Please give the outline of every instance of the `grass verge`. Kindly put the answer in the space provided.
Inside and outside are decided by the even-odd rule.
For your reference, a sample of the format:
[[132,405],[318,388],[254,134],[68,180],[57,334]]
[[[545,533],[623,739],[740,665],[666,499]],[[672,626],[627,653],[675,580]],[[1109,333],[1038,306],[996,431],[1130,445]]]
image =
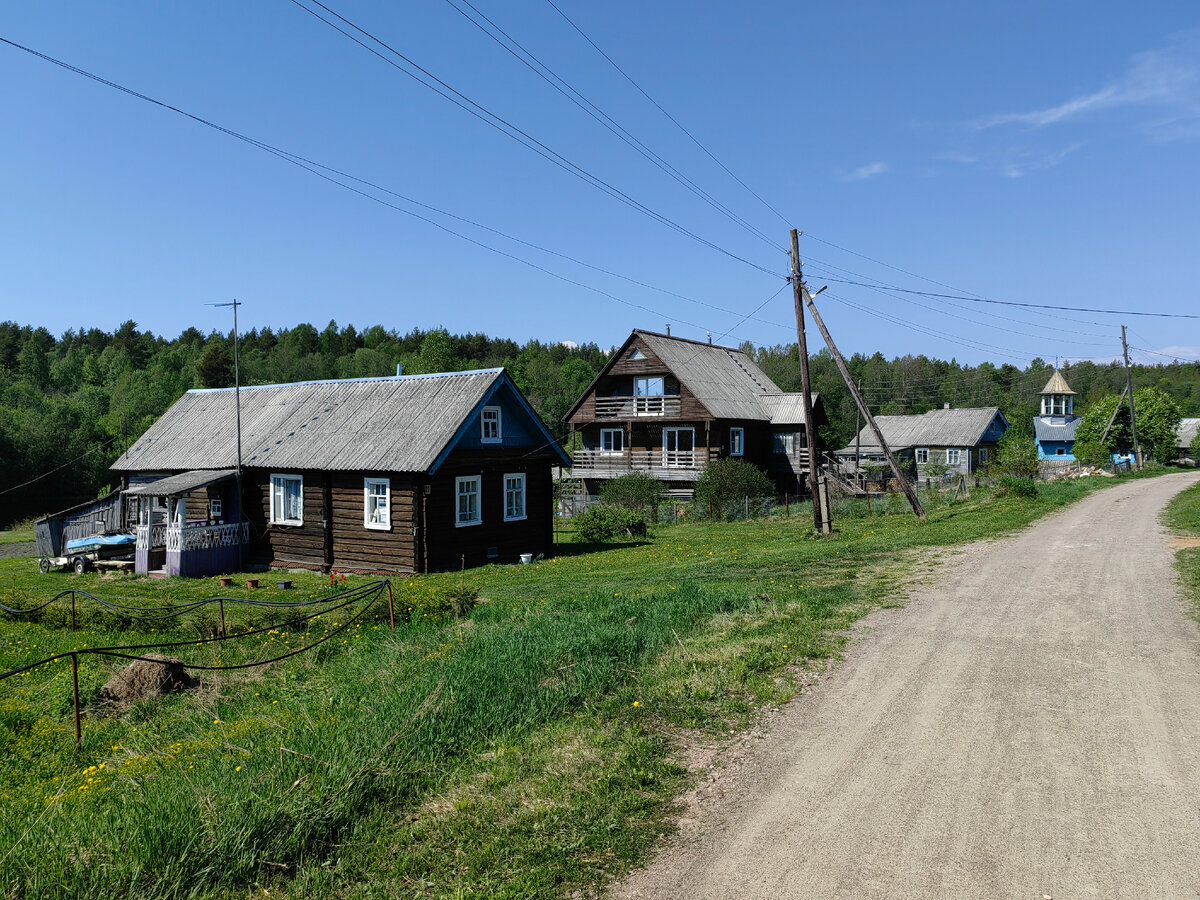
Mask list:
[[[740,523],[662,526],[650,540],[597,548],[566,544],[556,558],[529,566],[499,566],[396,583],[404,625],[392,632],[379,605],[319,650],[264,669],[204,675],[201,689],[116,711],[94,707],[85,720],[82,752],[74,750],[69,666],[61,662],[0,683],[0,879],[10,897],[245,897],[247,890],[287,896],[553,897],[596,894],[615,875],[639,863],[669,827],[673,802],[692,777],[682,762],[686,745],[721,741],[800,690],[807,671],[838,655],[855,620],[876,607],[900,602],[921,550],[961,543],[1021,527],[1099,487],[1096,479],[1043,485],[1036,498],[997,498],[978,490],[968,499],[931,501],[927,523],[902,513],[842,516],[832,537],[816,537],[803,515]],[[0,619],[0,670],[82,645],[203,637],[214,630],[211,610],[178,623],[130,625],[106,612],[80,607],[81,631],[68,632],[61,609],[31,623]],[[146,605],[222,594],[214,580],[157,582],[131,576],[36,574],[31,560],[1,560],[0,591],[7,605],[27,606],[69,586]],[[285,623],[238,646],[175,651],[192,662],[243,661],[311,641],[345,620]],[[116,666],[87,657],[80,686],[89,699]],[[295,574],[293,596],[316,595],[328,578]],[[234,631],[260,623],[260,611],[229,612]],[[447,615],[464,594],[481,597],[468,618]]]
[[1200,485],[1195,485],[1174,498],[1167,507],[1164,518],[1169,526],[1181,534],[1181,540],[1176,555],[1176,564],[1186,596],[1191,600],[1193,617],[1200,621]]

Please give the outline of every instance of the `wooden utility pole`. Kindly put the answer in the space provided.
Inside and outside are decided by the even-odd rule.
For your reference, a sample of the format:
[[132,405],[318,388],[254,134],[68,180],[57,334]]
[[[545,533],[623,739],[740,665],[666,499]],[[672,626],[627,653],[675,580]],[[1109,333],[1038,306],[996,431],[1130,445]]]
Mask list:
[[1131,425],[1134,455],[1137,467],[1140,471],[1143,465],[1142,456],[1137,436],[1135,408],[1127,341],[1126,336],[1126,327],[1121,325],[1124,362],[1127,378],[1127,389],[1131,414]]
[[1115,421],[1116,416],[1127,395],[1128,387],[1123,392],[1114,408],[1113,412],[1108,422],[1100,440],[1100,444],[1103,445]]
[[809,487],[813,497],[814,523],[817,530],[823,533],[831,533],[831,524],[827,512],[827,502],[823,503],[819,495],[819,461],[816,451],[815,431],[812,402],[808,352],[806,342],[802,295],[803,287],[798,242],[798,230],[792,229],[790,233],[791,247],[791,266],[798,339],[798,351],[801,373],[803,406],[805,419],[805,431],[809,468]]
[[872,430],[894,475],[909,501],[916,516],[922,520],[926,517],[918,497],[912,485],[901,470],[874,418],[869,411],[858,388],[853,379],[843,358],[824,324],[806,287],[801,282],[800,289],[804,301],[834,358],[835,362],[857,405],[860,412]]

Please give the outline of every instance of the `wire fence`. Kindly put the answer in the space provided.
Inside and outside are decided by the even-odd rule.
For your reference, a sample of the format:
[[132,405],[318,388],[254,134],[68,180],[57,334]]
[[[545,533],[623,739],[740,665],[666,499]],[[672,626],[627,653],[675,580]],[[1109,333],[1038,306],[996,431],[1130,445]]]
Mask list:
[[[271,658],[221,665],[207,665],[183,662],[178,668],[197,671],[232,671],[263,667],[309,652],[345,631],[357,622],[385,595],[387,599],[390,628],[395,629],[394,599],[390,580],[385,580],[362,585],[329,597],[298,601],[266,601],[227,597],[213,597],[187,604],[152,607],[133,607],[104,600],[84,591],[64,591],[42,604],[26,609],[17,609],[0,604],[0,608],[11,615],[34,615],[70,593],[73,611],[77,595],[84,595],[109,610],[134,619],[157,621],[173,618],[214,603],[222,608],[222,632],[207,638],[76,649],[53,655],[0,674],[1,681],[64,659],[70,659],[72,668],[75,733],[76,747],[80,747],[82,737],[78,671],[80,656],[95,656],[156,663],[162,662],[140,652],[219,644],[265,634],[286,624],[304,623],[340,610],[361,604],[348,619],[317,640]],[[321,609],[285,623],[262,626],[231,634],[226,632],[223,614],[224,602],[269,608],[292,609],[322,605]],[[147,611],[154,615],[139,615]]]

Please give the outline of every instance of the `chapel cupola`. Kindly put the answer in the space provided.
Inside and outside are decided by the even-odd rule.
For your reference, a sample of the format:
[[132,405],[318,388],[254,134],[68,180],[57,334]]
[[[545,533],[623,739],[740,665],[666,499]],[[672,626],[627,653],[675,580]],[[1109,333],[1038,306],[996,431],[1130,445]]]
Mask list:
[[1075,392],[1071,390],[1062,373],[1056,369],[1041,393],[1041,416],[1072,416]]

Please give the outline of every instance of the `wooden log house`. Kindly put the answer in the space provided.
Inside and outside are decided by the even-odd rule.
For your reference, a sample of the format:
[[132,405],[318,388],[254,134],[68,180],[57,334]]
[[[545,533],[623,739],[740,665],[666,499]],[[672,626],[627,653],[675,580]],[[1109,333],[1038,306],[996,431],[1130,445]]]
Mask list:
[[242,497],[236,492],[237,426],[234,389],[194,390],[182,396],[112,467],[144,501],[138,532],[138,570],[197,576],[232,570],[247,563],[286,568],[391,573],[426,572],[550,552],[553,544],[552,467],[569,462],[558,443],[503,369],[481,371],[254,386],[241,388]]
[[[918,477],[967,475],[973,473],[993,460],[1000,440],[1009,424],[998,407],[954,409],[947,404],[946,408],[930,410],[922,414],[875,416],[875,420],[893,454],[903,463],[915,468]],[[858,436],[857,442],[837,451],[837,456],[852,465],[857,455],[858,461],[883,462],[885,458],[874,434],[869,427],[863,427]]]
[[[635,329],[566,416],[580,445],[572,454],[572,476],[583,480],[585,493],[595,494],[606,481],[635,470],[649,474],[677,495],[689,496],[710,461],[727,456],[744,458],[768,473],[780,491],[805,491],[810,464],[805,438],[802,394],[783,392],[746,353],[736,349]],[[815,425],[828,425],[819,395],[812,395]]]

